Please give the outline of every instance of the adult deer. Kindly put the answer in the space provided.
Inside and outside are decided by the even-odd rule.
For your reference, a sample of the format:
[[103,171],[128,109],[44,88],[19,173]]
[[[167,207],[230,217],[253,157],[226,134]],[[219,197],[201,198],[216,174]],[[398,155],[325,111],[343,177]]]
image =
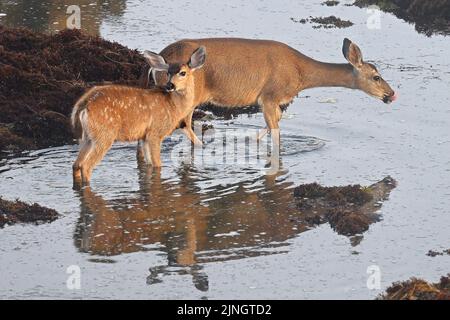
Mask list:
[[[160,54],[170,63],[179,63],[186,60],[197,46],[204,46],[208,51],[208,61],[202,70],[196,74],[194,104],[199,105],[207,103],[228,107],[242,107],[256,104],[261,106],[267,127],[261,134],[260,139],[269,129],[274,143],[279,144],[279,122],[281,118],[281,111],[280,106],[291,102],[296,95],[302,90],[316,87],[343,87],[361,90],[387,103],[394,101],[396,97],[395,93],[381,76],[374,65],[363,61],[362,53],[358,46],[348,39],[344,39],[342,51],[348,62],[343,64],[326,63],[315,60],[280,42],[265,40],[256,40],[233,38],[209,38],[211,39],[182,40],[174,43],[162,50]],[[149,76],[151,73],[157,86],[167,84],[167,78],[155,69],[151,70],[146,69],[141,76],[141,82],[143,86],[149,86]],[[184,120],[186,127],[191,128],[192,112]],[[198,143],[197,139],[191,138],[194,134],[190,132],[189,137],[194,143]]]
[[169,74],[170,80],[165,90],[156,89],[150,90],[116,85],[96,86],[87,91],[77,102],[73,110],[71,120],[77,136],[81,138],[81,147],[78,157],[73,166],[73,177],[75,183],[89,183],[93,168],[104,156],[115,141],[131,141],[144,140],[144,159],[155,167],[161,167],[160,150],[162,140],[176,129],[181,121],[192,113],[195,107],[194,98],[194,73],[204,65],[206,57],[206,52],[204,46],[195,49],[183,64],[167,64],[163,57],[154,53],[146,51],[144,54],[153,70],[163,71]]

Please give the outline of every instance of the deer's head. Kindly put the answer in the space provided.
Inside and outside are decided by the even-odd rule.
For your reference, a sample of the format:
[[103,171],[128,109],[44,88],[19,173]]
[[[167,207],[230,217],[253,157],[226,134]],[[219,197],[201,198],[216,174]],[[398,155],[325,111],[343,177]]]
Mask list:
[[162,56],[153,52],[147,51],[144,52],[144,56],[147,60],[152,71],[159,71],[166,72],[168,76],[168,80],[164,88],[167,92],[183,92],[192,85],[193,73],[204,65],[206,58],[206,51],[205,47],[201,46],[194,51],[189,60],[185,63],[180,64],[178,63],[174,63],[168,64]]
[[388,103],[395,101],[397,97],[393,89],[389,85],[381,76],[376,67],[370,63],[364,62],[360,48],[355,44],[345,37],[343,44],[343,55],[353,67],[354,83],[355,87],[374,97],[382,100],[383,102]]

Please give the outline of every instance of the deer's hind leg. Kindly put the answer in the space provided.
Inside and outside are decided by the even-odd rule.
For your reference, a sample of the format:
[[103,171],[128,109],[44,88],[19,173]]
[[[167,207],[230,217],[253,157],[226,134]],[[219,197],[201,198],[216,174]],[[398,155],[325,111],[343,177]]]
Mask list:
[[93,144],[92,141],[88,140],[83,140],[85,141],[82,141],[80,150],[76,160],[73,165],[73,179],[74,185],[83,183],[82,182],[82,164],[84,164],[86,158],[93,148]]
[[77,159],[74,164],[74,182],[76,182],[75,178],[79,179],[79,173],[81,172],[82,183],[89,184],[94,167],[101,161],[107,152],[111,147],[114,141],[113,139],[109,139],[105,137],[104,138],[96,141],[91,140],[87,140],[83,145],[79,155]]

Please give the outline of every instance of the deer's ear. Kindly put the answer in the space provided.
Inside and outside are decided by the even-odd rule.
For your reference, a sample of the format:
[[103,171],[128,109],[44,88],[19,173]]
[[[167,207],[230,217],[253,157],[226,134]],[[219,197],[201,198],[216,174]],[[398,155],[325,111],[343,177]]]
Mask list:
[[342,50],[344,56],[350,64],[351,64],[356,68],[357,68],[361,67],[363,63],[363,59],[361,51],[359,47],[347,38],[345,38],[343,42],[343,46]]
[[200,68],[204,65],[206,58],[206,48],[203,46],[202,46],[195,50],[190,59],[188,63],[188,66],[192,69],[194,70]]
[[144,51],[144,56],[149,64],[151,68],[155,69],[157,71],[168,71],[169,66],[166,62],[164,58],[160,55],[150,51]]

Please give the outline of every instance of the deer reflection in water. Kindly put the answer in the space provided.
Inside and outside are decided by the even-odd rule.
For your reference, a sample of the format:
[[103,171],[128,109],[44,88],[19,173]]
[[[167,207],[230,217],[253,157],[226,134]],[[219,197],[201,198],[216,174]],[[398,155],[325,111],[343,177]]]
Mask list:
[[[140,188],[131,198],[107,201],[88,186],[78,191],[81,204],[81,212],[75,235],[75,243],[80,251],[96,255],[110,256],[139,251],[153,250],[164,251],[167,255],[168,262],[164,265],[150,266],[147,284],[153,284],[161,282],[164,275],[176,274],[181,275],[191,275],[193,283],[198,290],[208,291],[208,278],[202,269],[206,263],[288,252],[288,240],[313,227],[310,221],[311,212],[298,209],[296,199],[293,192],[293,182],[287,181],[286,172],[280,172],[276,175],[264,175],[253,179],[211,189],[201,189],[197,184],[206,178],[193,167],[185,166],[180,168],[177,174],[178,180],[161,178],[160,171],[149,173],[144,168],[140,169],[139,180]],[[376,196],[374,203],[386,198],[392,188],[384,188],[384,193]],[[153,244],[158,249],[149,249]],[[380,208],[373,206],[373,211]]]

